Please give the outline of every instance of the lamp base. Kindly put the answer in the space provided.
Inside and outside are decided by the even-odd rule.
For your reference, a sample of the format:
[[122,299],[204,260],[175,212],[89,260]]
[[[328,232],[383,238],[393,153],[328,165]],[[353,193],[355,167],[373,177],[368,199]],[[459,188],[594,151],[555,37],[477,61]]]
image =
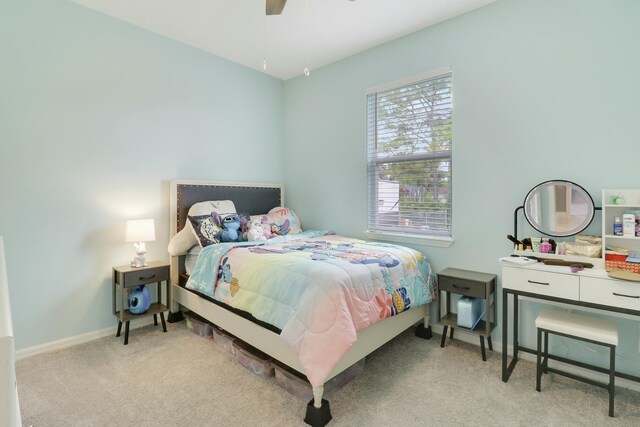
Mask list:
[[[147,251],[145,247],[140,248],[140,246],[137,246],[138,250],[136,252],[136,256],[134,256],[131,260],[131,267],[146,267],[147,265]],[[141,243],[142,246],[145,243]]]
[[145,267],[149,265],[145,263],[140,263],[134,258],[133,260],[132,258],[131,265],[133,267],[139,268],[141,267]]
[[144,242],[139,242],[134,245],[136,249],[136,254],[131,261],[131,267],[143,267],[147,266],[146,259],[146,247]]

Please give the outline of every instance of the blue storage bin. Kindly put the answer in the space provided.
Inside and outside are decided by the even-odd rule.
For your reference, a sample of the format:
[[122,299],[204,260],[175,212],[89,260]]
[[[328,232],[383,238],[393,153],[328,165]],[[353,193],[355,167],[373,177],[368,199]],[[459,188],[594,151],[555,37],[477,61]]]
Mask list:
[[485,301],[484,299],[465,296],[459,298],[457,308],[457,325],[463,327],[471,329],[475,328],[484,314],[484,307]]

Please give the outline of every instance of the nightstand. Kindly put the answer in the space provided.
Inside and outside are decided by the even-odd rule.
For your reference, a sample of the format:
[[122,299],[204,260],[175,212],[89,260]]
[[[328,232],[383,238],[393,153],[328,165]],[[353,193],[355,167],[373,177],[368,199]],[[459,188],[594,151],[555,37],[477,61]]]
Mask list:
[[[497,325],[497,303],[490,300],[495,293],[497,275],[452,268],[447,268],[437,274],[439,294],[445,292],[445,312],[441,313],[441,299],[437,305],[437,312],[438,322],[444,326],[441,343],[441,347],[444,347],[448,328],[450,328],[450,338],[453,338],[454,328],[458,327],[465,331],[479,335],[480,340],[482,360],[486,361],[484,337],[487,337],[489,350],[493,350],[490,333]],[[480,320],[477,326],[473,329],[465,328],[458,325],[458,314],[450,312],[450,293],[483,299],[485,320]]]
[[[165,290],[168,296],[168,286],[170,274],[170,265],[164,262],[154,261],[156,262],[149,262],[147,266],[143,267],[133,267],[129,265],[113,267],[112,294],[112,311],[118,320],[117,338],[120,336],[123,322],[125,323],[124,345],[128,345],[129,325],[131,319],[140,318],[147,316],[153,315],[154,319],[154,325],[158,325],[157,318],[157,314],[160,314],[163,330],[165,333],[167,331],[164,316],[164,312],[169,310],[167,306],[162,303],[162,291],[161,282],[165,281]],[[146,285],[156,283],[157,298],[157,302],[152,302],[148,310],[141,314],[133,314],[126,307],[127,295],[134,289],[141,285]],[[118,287],[119,289],[119,310],[117,310],[116,298]]]

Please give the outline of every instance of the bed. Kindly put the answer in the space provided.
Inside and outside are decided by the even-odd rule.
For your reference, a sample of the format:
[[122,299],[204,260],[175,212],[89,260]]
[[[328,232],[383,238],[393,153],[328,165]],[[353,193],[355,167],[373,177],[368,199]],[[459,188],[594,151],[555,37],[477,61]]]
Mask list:
[[[312,425],[325,425],[331,418],[328,400],[323,399],[323,383],[339,374],[408,328],[417,324],[416,335],[425,338],[432,338],[429,323],[429,304],[436,296],[434,276],[426,260],[421,259],[422,255],[410,249],[388,244],[364,242],[330,234],[325,231],[305,231],[299,234],[290,234],[263,242],[219,243],[202,249],[190,278],[185,273],[185,256],[171,256],[171,284],[169,294],[169,322],[181,320],[180,308],[191,310],[296,371],[305,373],[312,384],[314,397],[307,407],[305,422]],[[283,186],[276,185],[174,180],[170,186],[170,237],[174,236],[186,226],[189,209],[197,202],[231,200],[235,205],[235,211],[259,216],[278,206],[285,206]],[[330,327],[318,334],[316,328],[310,332],[304,329],[317,324],[310,320],[311,313],[295,311],[291,316],[269,316],[269,312],[278,313],[273,307],[260,311],[260,305],[251,304],[257,294],[266,293],[267,289],[290,286],[288,277],[299,286],[306,279],[315,293],[298,292],[301,300],[312,300],[319,306],[310,310],[326,313],[327,309],[322,307],[323,289],[341,288],[345,281],[356,283],[356,291],[338,291],[348,296],[352,292],[369,295],[364,299],[353,298],[357,304],[370,304],[363,310],[374,313],[373,304],[377,303],[381,310],[368,318],[366,313],[350,323],[348,310],[337,310]],[[371,298],[370,292],[382,292],[369,286],[368,282],[344,277],[351,270],[355,271],[354,278],[362,271],[370,271],[371,277],[381,277],[393,297],[386,303]],[[233,307],[230,296],[237,281],[224,278],[225,268],[232,263],[236,266],[245,264],[245,270],[235,270],[241,279],[242,289],[236,302],[240,307]],[[248,286],[245,277],[259,276],[259,288]],[[300,263],[314,272],[310,278],[302,278]],[[270,269],[268,274],[255,273],[261,268]],[[415,275],[408,275],[407,265],[415,270]],[[339,278],[339,285],[333,285],[333,275]],[[418,261],[403,261],[416,255]],[[336,271],[327,275],[323,270]],[[297,321],[286,321],[293,316]],[[289,306],[283,305],[283,314]],[[400,294],[393,286],[404,291]],[[364,248],[373,250],[374,256]]]

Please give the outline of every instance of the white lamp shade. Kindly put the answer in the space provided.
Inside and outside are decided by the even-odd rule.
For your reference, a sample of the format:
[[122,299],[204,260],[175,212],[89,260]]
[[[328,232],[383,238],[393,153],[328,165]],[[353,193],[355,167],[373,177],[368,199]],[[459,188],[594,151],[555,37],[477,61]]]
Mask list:
[[126,230],[126,242],[138,242],[155,241],[155,227],[153,219],[142,219],[140,220],[128,220]]

